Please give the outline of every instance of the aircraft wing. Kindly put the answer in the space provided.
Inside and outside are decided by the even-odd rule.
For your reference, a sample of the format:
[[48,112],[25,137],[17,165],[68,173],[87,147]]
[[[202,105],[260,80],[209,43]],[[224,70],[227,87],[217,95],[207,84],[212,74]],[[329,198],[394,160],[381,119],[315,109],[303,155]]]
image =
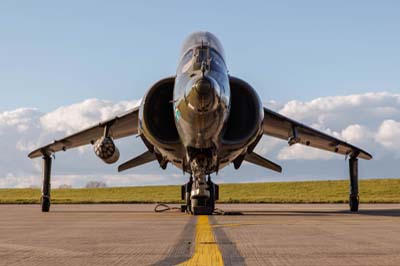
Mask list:
[[365,151],[346,142],[333,137],[303,124],[295,121],[271,110],[264,108],[264,113],[263,128],[264,134],[278,138],[288,140],[289,144],[292,145],[297,143],[341,154],[357,156],[367,160],[372,159],[371,155]]
[[36,158],[41,156],[45,154],[51,154],[62,150],[64,151],[73,148],[89,144],[92,144],[98,139],[104,135],[104,131],[106,126],[108,127],[108,134],[114,139],[125,137],[131,135],[137,134],[138,120],[138,111],[139,107],[137,107],[123,114],[110,119],[71,135],[59,140],[55,140],[54,142],[39,148],[31,152],[28,156],[30,158]]

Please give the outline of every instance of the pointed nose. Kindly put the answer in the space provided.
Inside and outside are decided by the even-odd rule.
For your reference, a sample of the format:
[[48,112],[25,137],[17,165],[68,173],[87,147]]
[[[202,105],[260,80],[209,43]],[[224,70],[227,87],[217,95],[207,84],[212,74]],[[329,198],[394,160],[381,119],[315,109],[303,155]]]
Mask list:
[[211,111],[215,109],[218,102],[218,98],[217,85],[211,78],[204,76],[194,81],[190,86],[187,94],[186,95],[186,99],[188,103],[191,108],[198,112],[202,112],[202,113]]
[[203,95],[213,93],[213,87],[211,81],[206,77],[202,77],[196,82],[194,86],[196,91],[200,94]]

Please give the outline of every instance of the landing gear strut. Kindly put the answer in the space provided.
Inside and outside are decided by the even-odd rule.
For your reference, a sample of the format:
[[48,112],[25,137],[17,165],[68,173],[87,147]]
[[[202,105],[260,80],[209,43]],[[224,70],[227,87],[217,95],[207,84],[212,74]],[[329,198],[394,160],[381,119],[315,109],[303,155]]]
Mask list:
[[189,180],[186,184],[182,186],[181,199],[185,200],[185,204],[182,210],[187,210],[185,211],[194,215],[210,215],[214,213],[215,207],[215,201],[219,199],[219,186],[212,182],[209,175],[207,182],[205,176],[199,176],[194,178],[191,176]]
[[52,158],[48,155],[44,155],[43,158],[43,180],[42,189],[41,204],[42,212],[49,212],[50,208],[50,194],[51,186],[50,182],[51,172],[51,168]]
[[352,212],[357,212],[359,207],[358,183],[358,160],[355,156],[351,156],[349,160],[349,164],[350,184],[349,203],[351,213]]

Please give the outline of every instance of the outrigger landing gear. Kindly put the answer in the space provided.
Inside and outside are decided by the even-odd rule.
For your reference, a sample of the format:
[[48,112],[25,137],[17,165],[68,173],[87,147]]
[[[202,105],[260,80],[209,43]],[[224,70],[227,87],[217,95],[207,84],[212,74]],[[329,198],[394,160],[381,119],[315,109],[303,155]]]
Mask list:
[[50,208],[50,202],[51,204],[50,198],[50,194],[51,186],[50,182],[51,172],[51,167],[52,159],[49,155],[45,154],[47,155],[43,155],[43,180],[42,189],[41,204],[42,212],[49,212]]
[[358,161],[357,157],[353,156],[351,156],[349,160],[349,164],[350,182],[350,190],[349,201],[350,211],[353,212],[357,212],[359,208],[359,204],[358,185]]

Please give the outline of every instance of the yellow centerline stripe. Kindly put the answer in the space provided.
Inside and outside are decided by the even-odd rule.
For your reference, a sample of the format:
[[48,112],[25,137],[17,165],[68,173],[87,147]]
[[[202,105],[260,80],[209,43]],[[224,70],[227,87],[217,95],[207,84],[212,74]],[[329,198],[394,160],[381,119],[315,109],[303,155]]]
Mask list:
[[193,256],[188,260],[178,265],[185,266],[218,266],[223,265],[223,261],[221,253],[213,235],[208,216],[202,215],[198,217],[196,228],[195,249]]

